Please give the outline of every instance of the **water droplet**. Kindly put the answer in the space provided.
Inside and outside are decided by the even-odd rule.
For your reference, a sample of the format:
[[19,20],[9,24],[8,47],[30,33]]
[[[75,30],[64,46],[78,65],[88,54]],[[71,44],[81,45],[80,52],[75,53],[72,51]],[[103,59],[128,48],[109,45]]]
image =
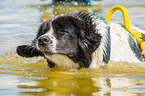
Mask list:
[[44,14],[44,10],[43,12],[40,13],[43,14]]
[[57,14],[57,12],[54,13]]
[[74,5],[77,6],[78,4],[78,2],[74,2]]
[[40,8],[40,6],[36,7],[39,8]]

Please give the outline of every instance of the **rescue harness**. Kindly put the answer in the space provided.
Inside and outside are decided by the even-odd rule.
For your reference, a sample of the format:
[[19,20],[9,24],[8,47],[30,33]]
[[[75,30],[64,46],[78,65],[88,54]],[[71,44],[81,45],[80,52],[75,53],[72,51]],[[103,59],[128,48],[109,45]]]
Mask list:
[[124,26],[126,29],[127,30],[130,32],[137,41],[141,49],[143,56],[145,56],[145,34],[144,34],[140,32],[137,32],[137,34],[134,30],[130,29],[129,22],[128,14],[126,9],[122,6],[115,6],[111,8],[108,13],[105,19],[106,22],[109,23],[114,12],[120,10],[122,12],[123,16],[123,22]]

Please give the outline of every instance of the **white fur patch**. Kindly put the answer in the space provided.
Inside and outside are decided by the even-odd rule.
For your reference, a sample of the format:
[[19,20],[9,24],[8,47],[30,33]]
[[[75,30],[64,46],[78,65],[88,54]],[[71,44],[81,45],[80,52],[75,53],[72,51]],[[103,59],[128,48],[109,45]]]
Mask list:
[[51,26],[50,29],[51,27],[50,31],[45,34],[45,35],[49,36],[50,40],[51,38],[52,44],[49,45],[49,49],[50,47],[51,52],[56,53],[56,51],[57,39],[53,36],[53,32],[54,32]]
[[75,63],[69,58],[65,55],[58,54],[55,54],[51,55],[45,55],[48,59],[55,63],[57,68],[70,69],[78,69],[79,68],[79,64],[77,63]]
[[128,41],[129,35],[127,34],[130,34],[126,31],[127,30],[123,28],[120,24],[111,23],[108,25],[112,28],[110,29],[111,35],[111,58],[109,58],[113,61],[119,62],[120,61],[125,61],[131,63],[138,63],[142,61],[138,60],[136,56],[135,55],[135,54],[130,47],[130,45]]
[[99,20],[99,18],[96,22],[97,27],[96,28],[101,35],[102,37],[101,43],[100,45],[92,55],[92,61],[90,67],[91,68],[100,68],[100,66],[104,65],[103,62],[103,55],[105,51],[106,50],[104,46],[105,46],[106,42],[106,38],[105,38],[107,34],[105,33],[108,32],[106,29],[107,26],[110,26],[111,45],[110,60],[116,62],[121,62],[119,61],[124,62],[134,63],[138,63],[142,62],[138,59],[137,58],[131,48],[128,40],[129,38],[129,32],[125,29],[119,24],[114,23],[106,24],[103,20]]

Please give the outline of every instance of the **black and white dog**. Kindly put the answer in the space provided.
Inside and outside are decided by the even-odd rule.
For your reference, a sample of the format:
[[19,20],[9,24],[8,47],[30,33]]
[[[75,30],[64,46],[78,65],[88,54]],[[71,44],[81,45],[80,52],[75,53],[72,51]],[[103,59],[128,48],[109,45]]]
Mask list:
[[[123,61],[139,63],[143,60],[143,56],[141,55],[141,51],[136,41],[132,35],[120,24],[107,24],[102,20],[98,17],[96,18],[92,15],[81,12],[77,13],[69,13],[58,16],[52,19],[46,21],[40,25],[36,38],[33,40],[31,45],[22,45],[17,47],[17,53],[21,56],[26,57],[43,56],[47,59],[49,67],[75,68],[79,69],[80,68],[98,68],[103,65],[108,63],[110,60],[118,62],[119,61]],[[136,28],[136,30],[140,30],[138,29]]]

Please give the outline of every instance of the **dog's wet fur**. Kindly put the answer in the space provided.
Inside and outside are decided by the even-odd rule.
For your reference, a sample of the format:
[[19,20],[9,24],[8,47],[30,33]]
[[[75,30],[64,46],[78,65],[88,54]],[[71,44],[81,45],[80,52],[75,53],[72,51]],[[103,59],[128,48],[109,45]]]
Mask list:
[[[97,54],[97,50],[101,50],[100,53],[99,53],[102,59],[101,62],[103,62],[103,61],[107,64],[110,59],[110,53],[111,49],[110,40],[110,35],[109,31],[106,31],[111,27],[104,27],[105,32],[104,34],[102,29],[102,33],[98,32],[97,26],[98,27],[97,21],[94,22],[94,17],[89,14],[83,13],[84,12],[80,12],[78,13],[69,13],[58,16],[52,19],[50,19],[42,23],[40,26],[35,39],[33,40],[31,45],[21,45],[17,47],[17,51],[18,55],[25,57],[29,57],[42,56],[46,58],[49,66],[51,68],[56,66],[60,66],[65,65],[62,67],[70,66],[70,68],[73,66],[78,69],[83,68],[89,68],[90,64],[99,59],[94,60],[93,53]],[[99,46],[102,46],[102,49],[99,49]]]

